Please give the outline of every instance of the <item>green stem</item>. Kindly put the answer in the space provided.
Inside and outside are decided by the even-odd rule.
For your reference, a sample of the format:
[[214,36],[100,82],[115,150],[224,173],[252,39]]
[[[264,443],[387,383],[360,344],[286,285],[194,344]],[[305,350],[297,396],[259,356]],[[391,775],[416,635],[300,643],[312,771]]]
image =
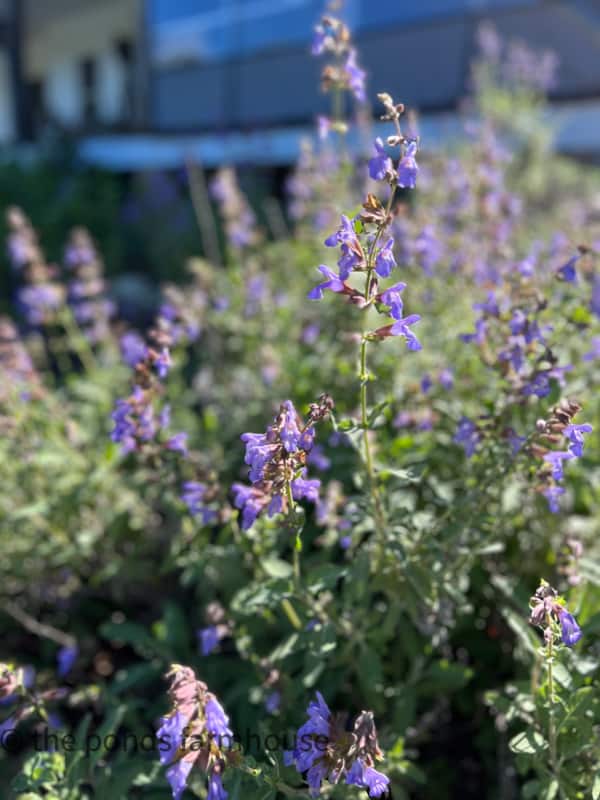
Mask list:
[[[547,661],[548,683],[549,709],[549,730],[548,735],[549,739],[550,759],[552,772],[558,783],[560,780],[560,765],[557,756],[557,734],[555,720],[555,707],[556,699],[554,693],[553,662],[554,658],[553,645],[553,637],[548,640],[546,660]],[[547,618],[548,630],[551,630],[551,619],[548,613]]]
[[286,491],[288,503],[288,515],[291,525],[296,529],[296,533],[293,548],[293,573],[294,585],[296,589],[300,589],[301,577],[300,554],[302,550],[301,529],[298,525],[297,516],[295,512],[295,504],[291,484],[289,479],[286,483]]

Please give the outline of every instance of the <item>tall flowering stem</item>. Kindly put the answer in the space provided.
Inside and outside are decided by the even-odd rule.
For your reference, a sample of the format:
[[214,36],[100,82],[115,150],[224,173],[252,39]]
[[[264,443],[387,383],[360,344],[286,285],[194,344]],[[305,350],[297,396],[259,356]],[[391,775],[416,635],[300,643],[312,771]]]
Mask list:
[[[418,142],[403,135],[399,120],[404,108],[402,104],[396,104],[388,94],[380,94],[379,98],[385,109],[382,119],[393,122],[396,132],[387,138],[387,148],[400,148],[400,156],[396,164],[388,153],[382,139],[378,138],[374,142],[375,155],[369,162],[369,174],[372,180],[388,183],[388,198],[385,206],[373,193],[368,193],[360,213],[352,220],[345,216],[341,216],[341,226],[324,242],[327,247],[339,247],[341,252],[338,275],[325,265],[318,267],[326,279],[308,294],[310,299],[320,300],[325,290],[345,295],[348,301],[365,311],[375,307],[379,313],[388,317],[388,323],[374,330],[362,330],[359,371],[361,418],[360,425],[363,435],[363,454],[382,552],[385,520],[377,488],[375,471],[369,438],[368,399],[368,382],[370,378],[367,362],[368,343],[396,336],[404,338],[410,351],[420,350],[421,346],[411,327],[421,319],[419,315],[403,316],[402,292],[407,286],[403,283],[397,283],[380,292],[379,279],[389,277],[396,264],[393,251],[394,241],[390,235],[382,245],[383,238],[392,221],[392,207],[397,188],[415,188],[418,168],[415,158]],[[346,282],[353,272],[364,272],[364,291],[354,288]]]
[[244,433],[241,437],[246,446],[245,461],[250,468],[249,473],[250,486],[239,483],[233,484],[234,504],[241,512],[241,527],[245,530],[251,527],[259,516],[266,512],[269,517],[279,514],[284,514],[289,527],[295,530],[294,551],[294,577],[298,585],[300,577],[300,563],[302,519],[297,509],[297,501],[304,499],[317,503],[320,480],[307,478],[307,460],[314,443],[316,423],[327,418],[333,408],[333,400],[327,395],[322,395],[317,402],[311,404],[307,418],[302,420],[291,401],[286,401],[282,404],[276,417],[265,433]]
[[547,675],[548,723],[548,738],[551,770],[556,781],[560,782],[560,762],[557,751],[556,705],[560,702],[555,693],[554,673],[553,669],[557,651],[561,646],[572,647],[582,638],[582,632],[574,617],[566,608],[563,600],[552,586],[543,580],[530,601],[530,623],[542,628],[545,643],[544,652]]

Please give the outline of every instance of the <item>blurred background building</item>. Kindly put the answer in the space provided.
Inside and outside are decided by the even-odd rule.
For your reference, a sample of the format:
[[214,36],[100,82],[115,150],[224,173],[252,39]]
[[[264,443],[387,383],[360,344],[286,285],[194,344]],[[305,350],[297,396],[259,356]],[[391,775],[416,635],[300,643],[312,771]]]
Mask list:
[[[315,115],[326,109],[326,100],[318,91],[320,63],[309,55],[313,27],[323,10],[323,0],[0,0],[0,141],[5,144],[38,143],[53,132],[74,136],[82,159],[113,169],[175,168],[191,157],[210,167],[223,162],[285,165],[295,160],[301,138],[311,131]],[[550,94],[560,149],[589,158],[600,155],[600,1],[592,0],[346,0],[342,15],[353,31],[372,97],[383,89],[422,113],[422,130],[430,139],[451,135],[456,125],[456,110],[468,87],[469,65],[476,51],[476,31],[482,19],[491,19],[502,36],[521,39],[533,47],[554,50],[559,60],[558,82]]]

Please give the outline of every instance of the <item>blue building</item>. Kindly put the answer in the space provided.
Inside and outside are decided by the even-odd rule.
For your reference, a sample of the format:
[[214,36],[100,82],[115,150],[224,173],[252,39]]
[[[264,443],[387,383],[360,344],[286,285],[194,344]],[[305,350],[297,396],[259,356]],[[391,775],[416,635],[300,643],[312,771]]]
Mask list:
[[[328,100],[319,90],[320,62],[309,54],[313,28],[323,12],[324,0],[52,0],[10,0],[11,7],[21,10],[24,32],[20,59],[13,51],[10,62],[21,66],[39,106],[34,115],[79,137],[82,158],[115,169],[174,167],[191,157],[209,167],[223,162],[286,165],[295,159],[301,138],[311,132],[315,115],[328,109]],[[384,90],[421,113],[423,132],[433,138],[445,135],[456,122],[456,108],[467,91],[470,65],[476,50],[476,32],[483,19],[492,21],[502,37],[520,39],[535,48],[554,50],[560,62],[557,86],[552,90],[553,117],[559,124],[559,146],[576,154],[597,156],[600,151],[600,0],[362,0],[345,0],[340,14],[352,29],[361,64],[368,72],[368,96]],[[0,25],[0,82],[10,83],[3,63]],[[3,127],[0,103],[0,135]]]

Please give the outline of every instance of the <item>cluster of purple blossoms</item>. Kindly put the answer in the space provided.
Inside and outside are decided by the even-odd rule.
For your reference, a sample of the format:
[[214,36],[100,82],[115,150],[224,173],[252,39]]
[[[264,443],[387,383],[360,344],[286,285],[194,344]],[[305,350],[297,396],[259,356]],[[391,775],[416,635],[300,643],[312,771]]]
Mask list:
[[560,386],[564,385],[564,373],[573,368],[569,365],[560,366],[546,338],[547,333],[553,330],[551,326],[542,326],[537,319],[546,306],[543,298],[535,296],[532,304],[530,288],[523,284],[523,298],[517,294],[514,298],[503,297],[499,300],[495,291],[489,292],[486,302],[474,304],[473,308],[481,313],[475,324],[475,332],[460,335],[463,342],[476,344],[487,364],[494,365],[506,383],[515,401],[534,396],[541,398],[548,396],[552,389],[552,380],[557,381]]
[[[143,450],[150,443],[155,441],[159,432],[168,430],[170,423],[170,407],[165,404],[157,414],[155,405],[163,390],[161,383],[167,376],[171,366],[171,358],[169,345],[172,340],[170,332],[158,324],[149,333],[154,345],[149,347],[138,334],[131,332],[124,335],[121,340],[121,348],[124,360],[132,368],[134,375],[132,392],[128,397],[118,399],[111,416],[113,422],[112,441],[120,444],[122,454]],[[187,433],[181,432],[170,436],[164,443],[164,449],[187,456]]]
[[218,512],[214,505],[216,497],[216,490],[215,486],[197,481],[186,481],[183,485],[182,489],[181,500],[186,506],[189,512],[192,517],[200,517],[204,525],[208,525],[215,522],[218,517]]
[[230,167],[223,167],[217,172],[210,185],[210,194],[217,204],[223,221],[228,244],[235,250],[239,251],[256,243],[260,237],[256,228],[256,218],[238,184],[235,170]]
[[564,603],[555,590],[546,581],[542,581],[535,593],[530,599],[530,619],[531,623],[543,629],[546,643],[553,643],[556,638],[560,638],[563,644],[571,648],[582,638],[582,632],[574,616],[564,607]]
[[315,28],[314,36],[311,51],[314,56],[326,54],[334,60],[324,66],[321,76],[323,91],[350,91],[357,101],[363,104],[366,100],[366,93],[365,86],[366,72],[357,64],[357,51],[352,45],[350,32],[347,26],[339,19],[330,15],[323,17],[320,23]]
[[345,778],[345,783],[367,790],[370,797],[380,797],[389,791],[389,778],[375,768],[374,764],[382,759],[372,712],[364,711],[356,718],[351,734],[345,729],[346,715],[333,715],[321,694],[317,691],[316,700],[309,704],[307,711],[308,719],[297,731],[294,750],[284,752],[284,760],[287,766],[294,765],[299,773],[305,773],[311,796],[317,797],[325,780],[335,785]]
[[[548,420],[539,420],[536,427],[540,440],[531,446],[532,453],[543,461],[543,465],[538,474],[539,483],[538,490],[544,495],[548,502],[550,511],[556,514],[559,510],[559,497],[565,493],[564,487],[560,484],[564,477],[564,463],[583,456],[584,436],[593,430],[589,423],[575,424],[573,420],[577,413],[581,410],[581,406],[573,400],[564,400],[554,408]],[[564,442],[564,448],[557,450],[548,448],[545,444],[560,444]]]
[[106,286],[103,275],[103,264],[88,232],[83,228],[76,228],[72,232],[64,254],[64,266],[71,274],[67,289],[67,301],[71,308],[75,319],[91,343],[96,344],[107,339],[110,334],[110,320],[114,313],[114,304],[106,297]]
[[[339,248],[338,273],[323,264],[318,268],[325,279],[308,293],[309,299],[320,300],[326,290],[346,296],[349,302],[362,309],[374,307],[381,313],[391,318],[391,322],[363,335],[365,340],[380,340],[388,337],[399,336],[405,339],[409,350],[418,350],[422,348],[412,328],[420,319],[419,315],[404,316],[402,294],[407,285],[401,282],[379,292],[378,282],[380,278],[388,278],[396,266],[394,251],[394,238],[385,234],[392,221],[391,206],[396,188],[400,186],[414,187],[417,169],[412,145],[417,143],[407,141],[401,132],[399,118],[404,109],[401,104],[395,105],[389,94],[378,95],[385,107],[386,112],[382,118],[393,121],[396,128],[396,135],[388,137],[387,144],[391,147],[407,147],[396,169],[380,138],[375,143],[376,154],[369,163],[369,172],[373,179],[388,182],[391,193],[387,208],[370,192],[354,220],[342,214],[339,228],[325,240],[326,247]],[[350,286],[347,281],[353,273],[366,273],[365,287],[363,291]]]
[[18,305],[27,323],[35,328],[53,323],[65,303],[65,289],[57,280],[59,273],[56,267],[47,263],[43,252],[39,245],[36,233],[30,221],[19,208],[13,207],[7,210],[6,219],[9,231],[8,240],[8,254],[20,285],[17,295]]
[[453,441],[463,447],[467,457],[470,458],[475,454],[477,447],[480,442],[482,437],[481,432],[477,424],[467,417],[463,416],[459,421]]
[[304,499],[314,503],[318,501],[320,481],[307,478],[306,463],[314,443],[316,423],[327,418],[333,407],[333,401],[326,395],[322,395],[317,403],[311,404],[307,419],[302,421],[291,401],[284,402],[272,425],[268,427],[266,433],[245,433],[240,437],[246,446],[245,463],[250,467],[249,476],[251,486],[237,483],[232,486],[235,506],[242,511],[241,527],[245,530],[251,527],[259,515],[265,511],[271,516],[281,513],[287,514],[291,513],[290,500],[298,501]]
[[475,66],[475,79],[478,83],[491,77],[501,85],[509,87],[512,93],[517,89],[543,94],[547,92],[555,86],[558,61],[556,54],[550,50],[539,51],[530,48],[523,41],[514,40],[505,45],[494,26],[487,22],[480,25],[477,36],[481,59]]
[[192,768],[196,767],[208,775],[207,800],[226,800],[228,794],[222,783],[222,775],[228,761],[236,757],[232,751],[233,735],[229,727],[229,720],[218,700],[203,682],[199,681],[191,668],[173,664],[166,677],[172,681],[168,691],[171,703],[171,712],[161,719],[161,724],[157,731],[160,764],[167,766],[166,776],[171,786],[173,800],[179,800],[187,785]]
[[26,400],[32,397],[40,396],[42,390],[40,378],[26,349],[12,321],[7,317],[0,317],[0,401],[13,396],[14,391],[19,400]]

